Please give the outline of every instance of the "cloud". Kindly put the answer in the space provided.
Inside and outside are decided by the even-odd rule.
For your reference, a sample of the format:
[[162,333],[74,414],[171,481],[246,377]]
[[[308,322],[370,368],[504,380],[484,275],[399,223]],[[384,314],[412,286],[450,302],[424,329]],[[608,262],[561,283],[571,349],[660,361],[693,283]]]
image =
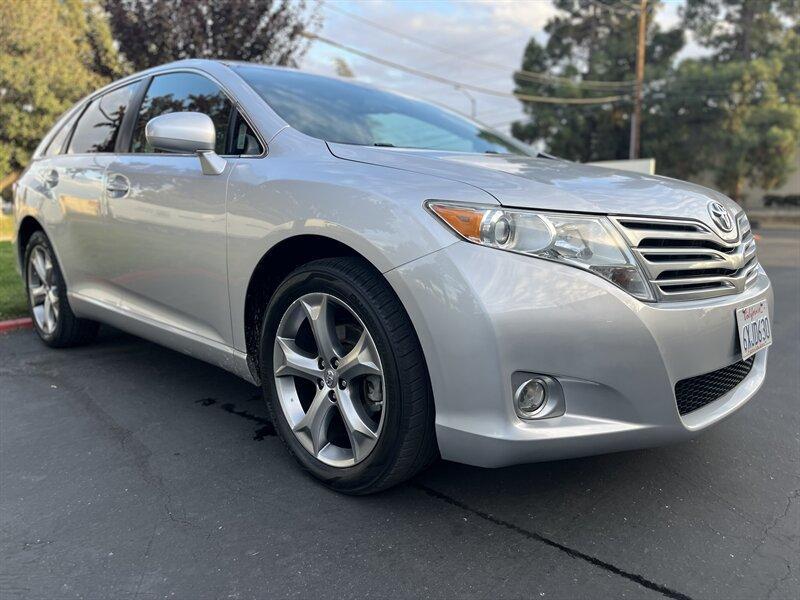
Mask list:
[[[324,22],[321,34],[341,43],[401,64],[455,80],[510,93],[513,89],[512,72],[519,68],[525,46],[531,37],[545,41],[544,25],[558,12],[550,0],[421,0],[360,2],[348,0],[328,1],[322,5]],[[335,74],[334,57],[344,58],[359,80],[439,103],[466,114],[470,113],[474,100],[477,119],[507,131],[511,122],[523,117],[520,102],[513,98],[503,98],[463,91],[380,65],[315,41],[302,65],[305,69],[326,74]],[[673,25],[677,22],[678,3],[670,3],[658,18],[666,24]],[[376,23],[378,28],[345,13]],[[423,40],[423,45],[412,40]],[[499,68],[484,63],[498,64]]]
[[[465,2],[329,2],[323,5],[324,24],[321,34],[341,43],[402,64],[452,79],[507,92],[513,91],[512,71],[519,66],[525,46],[531,35],[541,35],[543,26],[555,11],[549,0],[528,1]],[[366,59],[315,42],[302,66],[308,70],[328,74],[335,73],[333,58],[339,57],[345,60],[360,80],[440,103],[462,113],[470,113],[474,99],[478,119],[485,117],[489,123],[506,123],[522,116],[519,102],[512,98],[498,98],[480,94],[468,94],[453,87],[430,81],[376,64]],[[396,35],[352,18],[341,11],[363,18],[400,34]],[[475,63],[475,60],[502,65],[498,68]],[[424,45],[403,37],[423,40]]]
[[495,23],[511,23],[516,27],[520,26],[532,31],[542,31],[549,19],[557,14],[557,10],[549,0],[530,0],[524,1],[506,0],[484,1],[490,8]]

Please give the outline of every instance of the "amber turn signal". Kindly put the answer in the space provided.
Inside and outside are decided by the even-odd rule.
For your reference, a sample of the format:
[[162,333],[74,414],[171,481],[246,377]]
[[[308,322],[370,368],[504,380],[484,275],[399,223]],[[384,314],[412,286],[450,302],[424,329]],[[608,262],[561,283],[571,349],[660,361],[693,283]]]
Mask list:
[[444,204],[429,203],[428,207],[458,233],[464,237],[476,241],[480,241],[480,227],[485,211],[480,209],[476,210]]

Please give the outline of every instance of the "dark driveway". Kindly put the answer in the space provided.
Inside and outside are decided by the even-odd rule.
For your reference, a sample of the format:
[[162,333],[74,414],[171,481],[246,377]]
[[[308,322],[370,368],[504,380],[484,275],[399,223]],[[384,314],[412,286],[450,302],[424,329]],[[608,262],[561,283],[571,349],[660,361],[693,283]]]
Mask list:
[[123,334],[108,331],[96,346],[67,351],[48,351],[27,331],[0,337],[0,598],[50,598],[457,597],[797,598],[800,593],[800,379],[800,295],[797,266],[768,266],[776,291],[775,341],[766,385],[758,397],[737,414],[690,443],[672,447],[490,471],[441,462],[409,484],[374,497],[352,498],[330,493],[300,472],[274,435],[256,389],[215,368]]

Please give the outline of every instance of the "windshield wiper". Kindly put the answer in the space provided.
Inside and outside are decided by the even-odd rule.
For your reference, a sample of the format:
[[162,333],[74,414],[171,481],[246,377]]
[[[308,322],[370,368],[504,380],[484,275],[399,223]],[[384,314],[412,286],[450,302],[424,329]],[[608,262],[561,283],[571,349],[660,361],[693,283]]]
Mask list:
[[395,145],[390,143],[377,142],[372,144],[374,145],[372,146],[381,147],[395,147]]

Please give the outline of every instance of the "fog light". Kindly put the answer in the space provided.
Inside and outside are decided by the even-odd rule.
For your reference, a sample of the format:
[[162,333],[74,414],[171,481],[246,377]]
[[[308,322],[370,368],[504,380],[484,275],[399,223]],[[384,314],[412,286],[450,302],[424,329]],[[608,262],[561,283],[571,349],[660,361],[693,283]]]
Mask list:
[[540,379],[535,378],[523,382],[517,389],[514,396],[516,413],[522,418],[529,418],[535,415],[544,405],[547,399],[547,388],[544,382]]

